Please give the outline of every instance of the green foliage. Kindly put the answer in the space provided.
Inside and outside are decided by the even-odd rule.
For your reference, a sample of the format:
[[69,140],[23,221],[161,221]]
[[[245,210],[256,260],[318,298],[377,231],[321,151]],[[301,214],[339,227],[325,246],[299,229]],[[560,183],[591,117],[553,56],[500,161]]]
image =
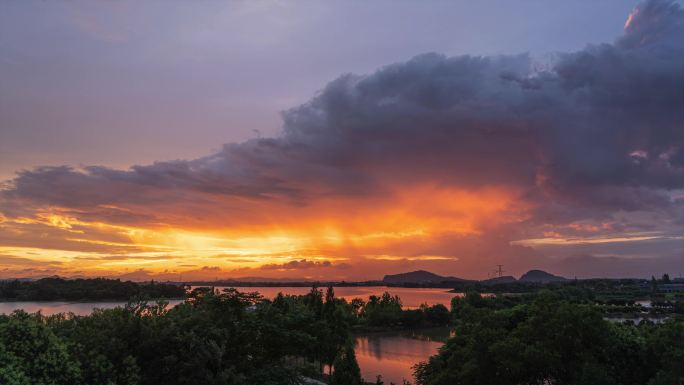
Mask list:
[[675,302],[673,306],[673,312],[680,315],[684,315],[684,300],[679,300]]
[[350,340],[351,307],[330,295],[326,313],[318,294],[303,296],[278,296],[272,303],[256,293],[242,293],[230,288],[220,293],[208,288],[193,290],[184,303],[169,309],[165,303],[132,302],[122,308],[99,310],[88,316],[61,315],[48,317],[18,312],[10,316],[0,316],[0,384],[23,385],[151,385],[155,384],[176,385],[279,385],[296,384],[299,374],[311,374],[312,363],[333,363],[334,355]]
[[363,310],[363,317],[366,321],[368,325],[375,326],[388,326],[397,325],[401,319],[402,307],[402,303],[398,296],[392,296],[390,293],[386,292],[380,297],[371,295]]
[[35,301],[43,301],[64,300],[69,301],[96,300],[128,300],[135,297],[148,298],[181,298],[185,296],[186,288],[178,285],[164,284],[152,282],[144,284],[136,283],[129,281],[123,282],[119,280],[98,278],[94,279],[78,279],[68,280],[60,278],[44,278],[36,281],[0,281],[0,300]]
[[679,385],[684,384],[684,321],[674,322],[666,322],[660,326],[650,327],[651,332],[647,341],[647,356],[657,372],[655,377],[650,383],[655,385],[666,384],[674,384]]
[[401,299],[397,296],[392,296],[389,292],[385,292],[380,296],[371,295],[367,302],[357,298],[353,299],[348,306],[352,322],[362,326],[367,326],[371,328],[416,328],[430,326],[445,326],[449,324],[451,320],[451,316],[448,309],[444,305],[438,304],[430,306],[426,304],[421,305],[419,309],[403,309]]
[[440,304],[436,304],[432,306],[427,306],[421,307],[425,315],[425,319],[430,325],[444,326],[448,325],[450,321],[450,314],[448,309],[444,305]]
[[334,362],[334,371],[330,380],[330,385],[356,385],[363,384],[361,377],[360,370],[355,355],[353,347],[351,344],[347,344],[344,348],[339,351]]
[[332,286],[323,291],[315,287],[304,296],[277,295],[272,302],[255,293],[243,293],[231,288],[218,292],[212,288],[198,288],[189,293],[185,302],[170,309],[165,302],[149,303],[137,299],[120,308],[96,311],[89,316],[59,315],[48,317],[20,312],[0,317],[0,384],[19,385],[150,385],[154,384],[175,385],[295,385],[302,375],[321,379],[324,366],[334,367],[330,380],[335,384],[360,384],[361,378],[350,340],[352,327],[380,328],[439,326],[456,322],[455,334],[437,354],[415,368],[417,385],[528,385],[532,384],[577,385],[683,385],[684,378],[684,320],[675,314],[681,311],[682,297],[662,296],[651,311],[669,315],[671,319],[661,324],[622,325],[605,321],[606,309],[638,307],[621,287],[612,282],[596,281],[592,285],[605,288],[595,293],[576,283],[544,287],[535,293],[487,296],[472,292],[452,300],[451,311],[442,305],[423,305],[417,309],[403,309],[401,300],[387,292],[364,301],[356,298],[350,302],[336,297]]
[[569,302],[563,293],[542,290],[530,300],[523,300],[519,305],[507,304],[503,298],[484,298],[472,293],[453,301],[452,312],[458,317],[455,334],[436,356],[414,367],[417,385],[485,385],[490,384],[509,385],[544,384],[573,385],[609,385],[680,384],[684,379],[684,323],[674,320],[658,325],[629,326],[604,321],[602,311],[594,305]]
[[39,315],[30,315],[20,310],[8,316],[0,316],[0,383],[11,385],[63,385],[78,384],[81,379],[79,364],[69,353],[64,342],[55,335],[50,328],[45,325]]
[[421,309],[410,309],[406,310],[403,310],[399,320],[402,326],[408,328],[418,328],[423,326],[426,317],[424,311]]

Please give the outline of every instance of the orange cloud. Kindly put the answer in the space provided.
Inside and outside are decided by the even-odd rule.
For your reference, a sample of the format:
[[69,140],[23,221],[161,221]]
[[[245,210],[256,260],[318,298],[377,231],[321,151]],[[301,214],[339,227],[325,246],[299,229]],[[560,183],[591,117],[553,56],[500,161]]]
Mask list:
[[[519,221],[524,218],[524,211],[515,191],[491,187],[475,190],[458,189],[433,185],[386,188],[387,195],[364,197],[321,197],[302,206],[276,200],[241,200],[239,214],[217,201],[206,202],[209,207],[203,207],[201,220],[185,220],[184,212],[188,209],[182,201],[179,205],[149,205],[145,207],[121,204],[115,209],[155,216],[158,221],[152,225],[141,224],[125,225],[106,223],[107,217],[97,218],[102,205],[92,211],[55,207],[40,209],[31,217],[7,218],[3,225],[5,231],[12,229],[23,233],[27,241],[0,248],[0,252],[35,261],[48,259],[63,262],[64,275],[77,270],[86,275],[114,275],[142,269],[153,274],[190,272],[197,266],[216,266],[221,276],[229,276],[246,268],[259,269],[268,274],[275,272],[293,272],[299,274],[298,270],[330,267],[345,261],[352,264],[360,259],[383,261],[458,261],[456,256],[431,253],[434,239],[445,236],[470,237],[481,235],[484,228]],[[43,243],[35,248],[35,234],[42,232]],[[18,263],[3,275],[20,273]],[[382,275],[381,271],[371,273]]]

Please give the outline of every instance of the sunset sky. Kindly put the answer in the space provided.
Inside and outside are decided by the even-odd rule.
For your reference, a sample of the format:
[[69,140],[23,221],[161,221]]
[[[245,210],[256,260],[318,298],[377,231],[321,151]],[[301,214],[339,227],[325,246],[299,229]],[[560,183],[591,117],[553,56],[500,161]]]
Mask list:
[[0,277],[106,276],[136,279],[204,279],[250,277],[363,280],[419,269],[466,278],[487,279],[498,264],[515,276],[535,267],[570,277],[643,277],[684,274],[684,11],[676,1],[500,1],[476,2],[312,2],[56,2],[22,1],[0,3]]

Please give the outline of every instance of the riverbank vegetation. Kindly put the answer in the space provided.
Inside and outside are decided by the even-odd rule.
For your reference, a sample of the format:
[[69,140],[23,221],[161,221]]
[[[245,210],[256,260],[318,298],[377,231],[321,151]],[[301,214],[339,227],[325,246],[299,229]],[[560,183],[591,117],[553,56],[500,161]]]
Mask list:
[[[297,296],[280,294],[271,301],[255,293],[243,293],[231,288],[219,292],[211,288],[197,288],[190,292],[184,302],[174,307],[168,307],[166,303],[129,302],[126,306],[113,309],[98,309],[88,316],[65,314],[46,316],[17,311],[9,315],[0,315],[0,384],[13,385],[45,384],[56,385],[151,385],[156,384],[177,385],[276,385],[305,384],[318,380],[340,385],[363,384],[353,350],[352,327],[366,321],[381,325],[398,322],[384,314],[401,309],[399,298],[386,295],[352,303],[336,297],[331,286],[325,292],[314,287],[307,295]],[[334,363],[337,368],[334,372],[330,369]],[[423,309],[429,314],[430,306]]]
[[673,306],[661,322],[618,323],[606,320],[606,306],[634,306],[630,303],[601,304],[591,290],[571,285],[553,286],[530,293],[483,296],[473,292],[452,299],[451,310],[442,305],[424,305],[416,309],[404,309],[400,298],[389,293],[349,301],[336,297],[332,286],[323,291],[314,287],[307,295],[278,295],[270,301],[259,295],[230,289],[197,288],[188,293],[185,302],[170,308],[164,302],[152,303],[134,301],[121,308],[98,310],[87,316],[68,314],[46,316],[18,311],[10,315],[0,315],[0,384],[100,385],[200,385],[295,385],[320,382],[341,385],[363,385],[353,349],[352,333],[424,326],[452,326],[455,332],[438,354],[415,367],[416,385],[520,385],[543,384],[566,385],[674,385],[684,383],[684,321]]
[[677,315],[659,324],[646,321],[638,324],[608,322],[599,307],[558,291],[544,290],[526,298],[484,297],[474,293],[454,300],[452,310],[456,322],[455,333],[437,355],[416,366],[416,384],[421,385],[485,385],[489,384],[510,385],[538,384],[579,385],[676,385],[684,383],[684,321]]
[[[575,280],[545,284],[535,283],[505,283],[481,287],[471,287],[464,292],[485,292],[502,301],[508,306],[531,302],[540,291],[553,292],[563,300],[573,303],[589,305],[595,308],[608,318],[627,318],[634,319],[647,318],[656,320],[666,318],[673,314],[684,315],[684,292],[666,292],[661,289],[669,282],[669,277],[665,276],[661,279],[643,280],[626,279],[620,280],[601,279],[583,280]],[[455,293],[460,289],[453,289]]]
[[110,301],[127,301],[132,298],[158,299],[163,298],[184,298],[186,293],[186,286],[158,283],[153,281],[149,283],[137,283],[129,281],[123,281],[116,279],[105,279],[101,278],[87,279],[44,278],[33,281],[22,281],[16,280],[0,281],[0,301]]
[[356,329],[360,331],[373,331],[403,328],[419,328],[424,327],[447,326],[451,320],[449,309],[445,306],[441,304],[428,305],[424,304],[416,309],[406,309],[402,307],[401,299],[397,296],[392,296],[388,291],[379,296],[371,295],[367,301],[357,298],[353,299],[350,304],[353,316],[354,314],[353,324]]

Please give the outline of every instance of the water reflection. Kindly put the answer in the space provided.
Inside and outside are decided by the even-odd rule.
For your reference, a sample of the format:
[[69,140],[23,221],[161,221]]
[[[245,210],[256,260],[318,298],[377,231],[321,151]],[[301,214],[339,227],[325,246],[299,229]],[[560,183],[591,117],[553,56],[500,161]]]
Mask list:
[[413,366],[435,354],[449,336],[450,332],[448,328],[436,328],[411,331],[376,333],[357,336],[355,351],[363,377],[367,381],[374,381],[381,374],[386,384],[393,382],[400,385],[403,380],[412,381]]

